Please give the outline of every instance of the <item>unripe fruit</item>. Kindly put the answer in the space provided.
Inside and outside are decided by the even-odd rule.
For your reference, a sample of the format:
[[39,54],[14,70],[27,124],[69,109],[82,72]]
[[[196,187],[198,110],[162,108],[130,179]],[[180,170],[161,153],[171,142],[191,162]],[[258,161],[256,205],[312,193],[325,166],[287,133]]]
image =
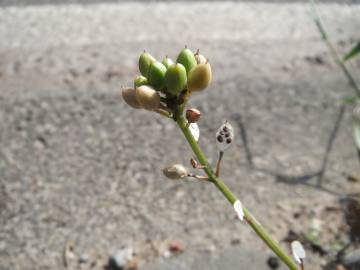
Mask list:
[[137,109],[142,108],[142,107],[138,101],[137,102],[136,95],[136,90],[132,88],[127,88],[122,90],[122,97],[127,104],[132,107]]
[[167,70],[165,66],[162,63],[158,62],[152,62],[150,65],[147,77],[150,85],[157,89],[160,89],[164,88],[165,84],[165,74]]
[[148,81],[146,77],[140,75],[138,76],[134,79],[134,86],[137,87],[141,86],[142,85],[147,85],[148,83]]
[[152,88],[148,86],[144,85],[141,86],[136,88],[136,99],[141,106],[145,109],[150,110],[154,110],[158,108],[160,104],[160,96],[158,92]]
[[206,88],[210,83],[212,78],[211,67],[209,63],[205,63],[207,64],[199,64],[189,72],[188,76],[188,80],[187,84],[189,91],[200,91]]
[[187,119],[189,123],[195,123],[199,120],[201,116],[201,112],[198,110],[194,108],[192,108],[187,110],[186,111],[186,119]]
[[174,64],[174,63],[171,59],[166,56],[163,60],[162,63],[166,68],[170,68],[168,67]]
[[163,169],[163,172],[166,177],[172,179],[179,179],[188,176],[189,174],[187,170],[183,165],[179,164],[175,164],[171,166]]
[[185,48],[180,52],[180,53],[178,56],[176,61],[184,66],[188,75],[189,71],[194,68],[197,64],[194,54],[189,49]]
[[140,72],[143,76],[147,77],[149,69],[151,63],[156,61],[156,60],[153,56],[148,53],[144,51],[140,56],[139,61],[139,68]]
[[171,94],[176,96],[179,95],[182,90],[186,87],[187,81],[186,69],[185,68],[182,64],[177,63],[170,66],[169,67],[165,75],[165,84],[167,88],[167,92],[171,93]]

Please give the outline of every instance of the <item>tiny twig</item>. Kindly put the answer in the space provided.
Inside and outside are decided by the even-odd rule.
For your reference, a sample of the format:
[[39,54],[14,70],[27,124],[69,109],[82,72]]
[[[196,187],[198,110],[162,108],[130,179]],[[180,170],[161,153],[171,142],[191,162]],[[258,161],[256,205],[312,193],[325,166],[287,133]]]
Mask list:
[[191,173],[189,173],[188,176],[189,177],[195,178],[199,180],[209,181],[209,177],[208,176],[204,176],[198,175]]
[[305,270],[304,264],[304,260],[302,259],[300,259],[301,261],[300,265],[301,269],[301,270]]
[[153,111],[155,112],[166,117],[171,118],[172,116],[172,114],[168,111],[164,109],[160,108],[156,109]]
[[219,154],[218,162],[217,162],[215,175],[218,177],[219,177],[220,171],[220,166],[224,152],[222,151],[220,151]]

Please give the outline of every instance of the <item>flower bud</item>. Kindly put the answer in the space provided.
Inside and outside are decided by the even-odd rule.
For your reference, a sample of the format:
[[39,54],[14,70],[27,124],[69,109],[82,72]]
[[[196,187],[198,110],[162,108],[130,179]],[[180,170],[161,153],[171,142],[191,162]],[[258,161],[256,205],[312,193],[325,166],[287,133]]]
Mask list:
[[140,105],[144,108],[148,110],[153,110],[158,108],[160,104],[160,96],[158,92],[152,88],[148,86],[144,85],[141,86],[136,88],[136,99]]
[[196,91],[200,91],[206,88],[210,83],[212,78],[211,67],[209,63],[205,63],[207,64],[199,64],[190,71],[188,75],[188,80],[187,84],[189,91],[193,92]]
[[156,61],[156,60],[153,56],[148,53],[144,51],[140,56],[139,61],[139,68],[140,72],[143,76],[147,77],[149,69],[151,63]]
[[148,75],[147,77],[150,85],[157,89],[160,89],[164,88],[165,84],[165,74],[167,70],[165,66],[161,63],[156,61],[151,63],[149,68]]
[[138,76],[134,79],[134,86],[137,87],[141,86],[142,85],[147,85],[148,83],[148,81],[146,77],[140,75]]
[[167,55],[163,60],[162,63],[168,70],[169,66],[173,65],[174,63],[170,58],[169,59]]
[[137,109],[142,108],[142,107],[138,101],[137,102],[136,95],[136,90],[132,88],[126,88],[122,90],[122,97],[125,102],[130,106]]
[[189,123],[195,123],[199,120],[201,116],[201,112],[198,110],[194,108],[192,108],[187,110],[186,111],[186,119],[187,119]]
[[180,52],[180,53],[177,58],[176,62],[181,64],[185,67],[187,74],[194,68],[197,64],[194,54],[189,49],[185,48]]
[[167,91],[173,95],[178,96],[182,90],[186,87],[187,81],[186,69],[185,68],[182,64],[177,63],[170,66],[169,66],[165,75],[165,84],[167,88]]
[[163,169],[163,172],[166,177],[170,179],[178,179],[183,178],[189,175],[189,173],[185,167],[183,165],[179,164],[175,164],[173,165]]

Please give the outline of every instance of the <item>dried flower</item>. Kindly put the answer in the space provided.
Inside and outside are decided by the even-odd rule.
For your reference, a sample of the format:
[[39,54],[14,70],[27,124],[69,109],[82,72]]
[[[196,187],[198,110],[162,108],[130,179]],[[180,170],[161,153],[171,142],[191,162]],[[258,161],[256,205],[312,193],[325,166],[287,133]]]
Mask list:
[[196,108],[192,108],[187,110],[186,111],[186,119],[187,119],[189,123],[195,123],[199,120],[201,116],[201,112],[197,109]]
[[163,172],[166,177],[170,179],[180,179],[185,177],[189,175],[189,173],[187,169],[181,164],[174,164],[174,165],[167,167],[163,169]]

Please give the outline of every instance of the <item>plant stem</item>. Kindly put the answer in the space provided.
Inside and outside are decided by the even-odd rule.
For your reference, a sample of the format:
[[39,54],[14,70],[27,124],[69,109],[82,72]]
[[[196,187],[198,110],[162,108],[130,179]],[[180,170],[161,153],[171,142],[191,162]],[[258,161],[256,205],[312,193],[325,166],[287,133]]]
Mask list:
[[350,84],[354,90],[356,95],[360,98],[360,89],[358,85],[350,72],[338,54],[335,48],[330,40],[327,32],[316,9],[315,2],[314,0],[309,0],[311,1],[313,17],[315,23],[320,33],[322,38],[325,42],[329,49],[336,63],[341,69],[347,78]]
[[[213,182],[218,189],[219,189],[229,202],[233,205],[237,199],[235,196],[221,179],[217,177],[215,173],[209,164],[203,152],[193,137],[190,131],[186,126],[186,121],[184,117],[179,113],[177,117],[177,123],[191,147],[193,151],[200,163],[200,164],[205,166],[204,169],[205,173],[209,176],[209,181]],[[256,219],[252,215],[249,210],[243,207],[244,217],[247,222],[252,228],[256,233],[283,262],[287,265],[289,269],[294,270],[298,270],[297,266],[289,256],[285,252],[280,246],[269,234]]]

